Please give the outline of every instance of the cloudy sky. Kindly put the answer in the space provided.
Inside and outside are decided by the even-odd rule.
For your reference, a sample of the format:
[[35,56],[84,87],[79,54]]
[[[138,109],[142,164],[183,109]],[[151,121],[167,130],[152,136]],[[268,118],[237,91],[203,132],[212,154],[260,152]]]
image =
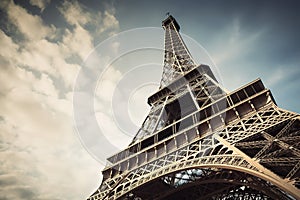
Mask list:
[[[101,156],[110,154],[128,144],[133,134],[121,134],[136,127],[121,127],[125,124],[116,124],[119,118],[127,118],[124,112],[129,110],[130,119],[137,125],[142,122],[141,118],[147,114],[146,100],[148,95],[156,89],[161,71],[162,51],[145,50],[123,55],[122,42],[138,44],[136,48],[144,45],[143,40],[150,42],[156,48],[163,48],[163,33],[160,27],[166,12],[170,12],[181,25],[181,32],[194,39],[208,52],[219,74],[220,82],[230,91],[259,77],[263,80],[265,86],[271,89],[278,105],[291,111],[300,112],[299,102],[300,92],[300,4],[296,1],[218,1],[140,1],[136,0],[94,1],[74,1],[40,0],[16,1],[2,0],[0,6],[0,149],[1,153],[0,172],[0,200],[15,199],[57,200],[68,199],[78,200],[87,198],[100,184],[101,180],[100,172],[104,165]],[[78,85],[87,87],[90,77],[96,78],[98,87],[89,89],[95,92],[95,110],[92,114],[99,124],[105,124],[101,131],[105,132],[105,137],[89,135],[96,130],[79,122],[91,119],[86,116],[74,120],[74,113],[81,109],[77,106],[85,103],[85,97],[74,106],[74,88]],[[140,80],[130,86],[136,88],[133,92],[121,87],[126,80]],[[111,59],[117,59],[105,70],[102,64]],[[86,76],[78,81],[83,71]],[[99,157],[92,152],[103,152]],[[90,70],[89,66],[100,66]],[[113,146],[101,145],[109,142]],[[158,29],[148,28],[143,27],[158,27]],[[116,36],[123,39],[116,40]],[[119,83],[118,89],[114,90]],[[115,110],[110,109],[115,106]]]

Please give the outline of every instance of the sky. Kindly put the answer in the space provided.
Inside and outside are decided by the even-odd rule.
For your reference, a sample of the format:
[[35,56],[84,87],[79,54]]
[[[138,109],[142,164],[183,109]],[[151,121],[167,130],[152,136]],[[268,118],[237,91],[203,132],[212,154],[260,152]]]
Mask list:
[[282,108],[299,113],[300,81],[300,3],[296,0],[279,1],[199,1],[146,1],[130,0],[98,1],[94,0],[80,1],[37,0],[17,1],[2,0],[0,6],[0,155],[0,200],[11,199],[19,200],[28,199],[41,200],[86,199],[101,183],[101,171],[105,164],[105,158],[128,145],[149,110],[146,102],[149,95],[157,90],[161,74],[163,59],[163,33],[161,22],[169,11],[181,25],[181,31],[187,44],[196,45],[191,51],[192,55],[199,63],[211,63],[220,83],[226,88],[231,91],[257,78],[261,78],[266,87],[270,89],[278,105]]

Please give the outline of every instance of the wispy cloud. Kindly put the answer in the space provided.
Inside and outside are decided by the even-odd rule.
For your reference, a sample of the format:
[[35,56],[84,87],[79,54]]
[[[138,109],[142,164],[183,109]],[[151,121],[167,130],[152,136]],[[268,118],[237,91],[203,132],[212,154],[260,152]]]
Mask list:
[[29,0],[30,4],[34,5],[32,6],[37,6],[42,12],[50,2],[52,0],[30,0],[30,2]]
[[246,54],[250,51],[252,51],[256,48],[254,48],[255,43],[257,43],[264,32],[264,30],[257,30],[256,32],[247,34],[243,33],[241,33],[241,26],[239,18],[235,18],[231,23],[230,25],[226,26],[225,30],[220,30],[219,35],[216,39],[215,46],[213,52],[212,51],[212,56],[217,65],[223,63],[227,62],[234,59],[238,58],[242,56],[242,54]]

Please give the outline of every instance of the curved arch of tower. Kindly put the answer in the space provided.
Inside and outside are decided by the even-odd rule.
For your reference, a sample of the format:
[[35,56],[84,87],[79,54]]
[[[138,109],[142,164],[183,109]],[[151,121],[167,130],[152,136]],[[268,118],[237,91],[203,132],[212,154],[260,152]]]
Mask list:
[[127,148],[107,159],[109,163],[103,171],[103,181],[99,188],[87,200],[110,199],[131,199],[135,200],[148,199],[261,199],[300,199],[300,118],[299,114],[278,108],[270,91],[264,87],[262,81],[258,79],[232,92],[228,92],[218,83],[209,66],[195,63],[179,32],[180,26],[172,16],[168,16],[162,23],[165,33],[165,50],[163,72],[159,90],[147,99],[151,109],[142,126]]

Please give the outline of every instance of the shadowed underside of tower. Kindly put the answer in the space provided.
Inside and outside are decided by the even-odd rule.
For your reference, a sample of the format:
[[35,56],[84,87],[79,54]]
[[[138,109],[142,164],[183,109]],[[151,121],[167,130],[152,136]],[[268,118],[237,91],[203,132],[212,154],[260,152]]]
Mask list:
[[165,33],[165,47],[163,72],[159,90],[147,99],[151,109],[142,126],[127,148],[120,152],[108,158],[109,163],[103,171],[103,180],[101,186],[87,199],[91,200],[106,199],[229,199],[300,199],[300,149],[300,118],[298,114],[281,109],[276,104],[270,91],[266,89],[260,79],[254,81],[232,92],[228,92],[218,83],[209,66],[205,65],[197,65],[190,54],[179,33],[180,26],[171,15],[162,23]]

